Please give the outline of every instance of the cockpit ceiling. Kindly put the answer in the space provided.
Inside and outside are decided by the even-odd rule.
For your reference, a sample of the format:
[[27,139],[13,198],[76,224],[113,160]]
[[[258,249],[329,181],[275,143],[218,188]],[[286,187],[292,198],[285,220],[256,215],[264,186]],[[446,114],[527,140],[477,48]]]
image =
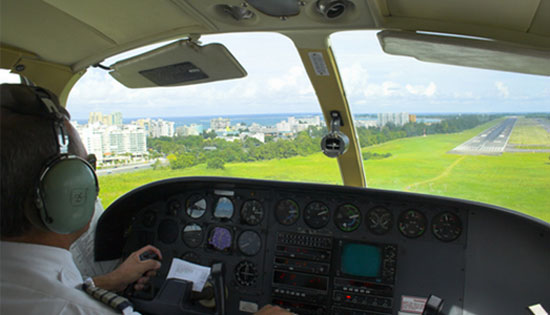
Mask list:
[[[486,1],[470,0],[452,1],[430,0],[347,0],[346,12],[334,20],[325,18],[317,10],[317,0],[303,0],[299,15],[287,17],[269,16],[246,4],[246,0],[103,0],[85,1],[63,0],[1,0],[0,4],[1,20],[1,44],[34,53],[42,60],[72,67],[73,71],[81,70],[108,57],[130,49],[165,40],[184,37],[190,34],[202,34],[256,31],[276,31],[284,33],[301,32],[317,32],[328,33],[341,30],[362,29],[392,29],[417,30],[479,36],[521,44],[541,49],[550,49],[550,0],[494,0]],[[230,7],[237,8],[245,7],[253,13],[250,17],[238,19],[228,11]]]

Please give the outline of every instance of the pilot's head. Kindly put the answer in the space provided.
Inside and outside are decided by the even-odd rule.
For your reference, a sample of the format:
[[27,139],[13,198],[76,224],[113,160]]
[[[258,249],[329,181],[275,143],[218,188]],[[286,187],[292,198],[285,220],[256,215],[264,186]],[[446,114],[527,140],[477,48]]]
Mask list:
[[1,177],[1,197],[0,232],[3,240],[23,238],[30,235],[59,234],[75,240],[87,229],[92,216],[97,192],[97,180],[92,166],[85,161],[87,154],[78,134],[69,121],[69,113],[60,106],[55,95],[47,90],[19,85],[9,85],[3,84],[0,91],[1,101],[1,147],[0,151]]

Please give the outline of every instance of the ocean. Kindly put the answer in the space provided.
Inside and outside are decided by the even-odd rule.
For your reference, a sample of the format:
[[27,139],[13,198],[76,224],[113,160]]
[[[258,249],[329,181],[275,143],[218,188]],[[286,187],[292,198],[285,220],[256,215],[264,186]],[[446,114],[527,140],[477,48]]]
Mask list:
[[[244,123],[249,127],[253,122],[263,126],[274,126],[280,122],[288,119],[288,117],[304,118],[317,116],[321,116],[321,113],[289,113],[287,114],[270,114],[248,115],[201,116],[183,117],[145,117],[123,118],[123,123],[128,124],[134,121],[142,118],[161,119],[174,122],[175,127],[194,124],[202,125],[204,130],[210,128],[210,119],[222,117],[230,119],[231,125],[235,125],[238,123]],[[80,124],[87,124],[88,120],[86,119],[75,119]]]

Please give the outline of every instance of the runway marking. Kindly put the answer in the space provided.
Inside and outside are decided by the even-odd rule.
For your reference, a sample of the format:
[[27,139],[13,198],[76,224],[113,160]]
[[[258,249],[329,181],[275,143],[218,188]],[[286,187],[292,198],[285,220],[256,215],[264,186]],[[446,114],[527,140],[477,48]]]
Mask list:
[[440,174],[435,177],[415,183],[414,183],[410,185],[405,188],[406,191],[410,191],[413,187],[432,182],[436,181],[448,175],[456,165],[457,165],[467,156],[461,156],[461,157],[457,159],[452,163]]
[[471,155],[481,155],[485,154],[490,155],[498,155],[505,151],[508,142],[514,127],[518,119],[512,118],[508,118],[500,123],[486,130],[464,142],[448,152],[452,154]]

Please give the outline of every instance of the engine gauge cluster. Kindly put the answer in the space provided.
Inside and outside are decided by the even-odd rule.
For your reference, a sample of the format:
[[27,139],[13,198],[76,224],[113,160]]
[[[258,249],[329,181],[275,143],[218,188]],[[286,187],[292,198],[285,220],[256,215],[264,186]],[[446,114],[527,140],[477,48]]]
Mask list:
[[351,232],[356,230],[360,226],[361,222],[361,213],[357,207],[351,204],[345,204],[337,208],[334,219],[336,225],[341,231],[346,232]]
[[453,241],[457,239],[461,235],[462,229],[462,223],[459,217],[455,213],[449,212],[442,212],[435,216],[432,222],[431,228],[433,233],[436,238],[442,241],[447,242]]
[[386,208],[381,206],[377,206],[369,210],[366,217],[366,223],[368,230],[375,234],[380,235],[386,234],[391,230],[393,223],[393,216],[390,210]]
[[310,227],[316,229],[322,228],[328,224],[330,220],[330,211],[328,207],[322,202],[318,201],[314,201],[307,205],[304,211],[304,222]]
[[427,224],[427,220],[424,214],[420,211],[411,209],[406,211],[402,212],[398,220],[398,228],[401,233],[406,237],[411,238],[416,238],[421,236],[425,232]]

